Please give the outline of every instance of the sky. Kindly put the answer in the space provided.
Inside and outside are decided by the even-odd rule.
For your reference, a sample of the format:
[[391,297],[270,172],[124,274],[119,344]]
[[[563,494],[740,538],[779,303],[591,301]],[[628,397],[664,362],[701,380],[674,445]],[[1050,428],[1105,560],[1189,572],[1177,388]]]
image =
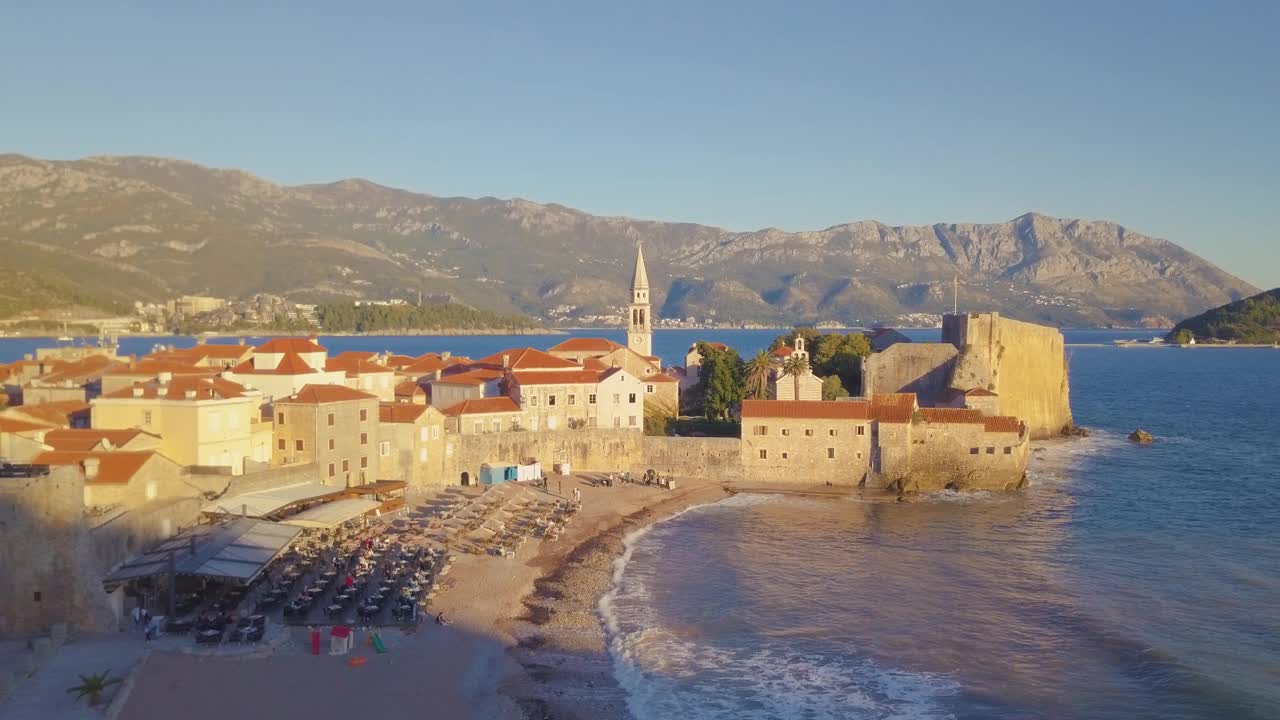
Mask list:
[[611,215],[705,223],[733,229],[816,229],[863,218],[898,224],[1004,221],[1032,210],[1055,216],[1111,220],[1181,245],[1262,288],[1280,285],[1280,2],[847,1],[778,3],[732,1],[432,2],[78,2],[0,0],[0,150],[56,160],[101,154],[147,154],[237,168],[288,184],[356,177],[437,195],[520,197]]

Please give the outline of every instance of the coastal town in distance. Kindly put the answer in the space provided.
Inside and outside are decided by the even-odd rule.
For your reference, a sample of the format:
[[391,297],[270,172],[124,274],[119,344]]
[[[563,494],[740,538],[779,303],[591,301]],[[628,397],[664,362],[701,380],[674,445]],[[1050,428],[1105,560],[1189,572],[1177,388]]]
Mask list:
[[[722,343],[695,343],[680,364],[667,365],[653,354],[653,314],[644,252],[638,247],[625,310],[626,343],[576,336],[546,348],[514,347],[475,360],[445,352],[408,357],[367,350],[330,355],[316,337],[282,336],[258,344],[201,342],[126,358],[107,342],[46,347],[0,368],[8,399],[0,419],[8,579],[0,633],[39,638],[3,681],[7,691],[46,660],[72,632],[124,633],[102,644],[103,662],[124,672],[145,646],[150,656],[134,670],[132,705],[191,702],[173,685],[187,662],[246,656],[342,667],[331,655],[377,664],[389,656],[439,669],[449,659],[426,657],[419,625],[466,625],[476,644],[537,632],[503,625],[548,561],[629,524],[640,512],[668,514],[729,492],[857,493],[883,501],[908,501],[920,491],[1016,490],[1024,486],[1031,440],[1073,433],[1062,334],[1057,330],[980,312],[945,316],[939,342],[913,342],[889,328],[854,334],[794,332],[748,363]],[[555,688],[540,685],[520,702],[555,704]],[[820,377],[818,368],[841,367],[859,392],[850,397],[839,374]]]

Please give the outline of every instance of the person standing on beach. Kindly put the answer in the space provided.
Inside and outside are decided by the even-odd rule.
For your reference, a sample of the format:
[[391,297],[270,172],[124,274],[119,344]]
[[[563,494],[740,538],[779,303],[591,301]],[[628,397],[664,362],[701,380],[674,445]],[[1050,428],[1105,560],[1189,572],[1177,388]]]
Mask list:
[[563,496],[563,479],[559,478],[557,482],[558,486],[557,494]]

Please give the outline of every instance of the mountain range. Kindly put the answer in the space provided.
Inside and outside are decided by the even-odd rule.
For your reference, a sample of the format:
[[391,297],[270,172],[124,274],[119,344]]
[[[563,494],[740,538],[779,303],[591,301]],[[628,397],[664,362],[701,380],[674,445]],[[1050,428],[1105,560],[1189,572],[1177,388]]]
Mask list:
[[504,312],[519,312],[561,324],[590,324],[621,317],[637,243],[644,245],[657,317],[726,323],[910,323],[951,309],[954,277],[961,308],[997,310],[1012,317],[1067,326],[1161,325],[1256,293],[1258,289],[1171,242],[1143,235],[1115,223],[1027,214],[1004,222],[893,226],[865,220],[803,233],[769,229],[741,233],[704,225],[596,216],[567,207],[517,199],[441,197],[387,187],[362,179],[298,186],[281,186],[240,170],[214,169],[184,161],[131,155],[52,161],[0,154],[0,317],[31,309],[86,305],[123,312],[136,301],[160,301],[182,293],[244,298],[264,291],[300,302],[429,297]]

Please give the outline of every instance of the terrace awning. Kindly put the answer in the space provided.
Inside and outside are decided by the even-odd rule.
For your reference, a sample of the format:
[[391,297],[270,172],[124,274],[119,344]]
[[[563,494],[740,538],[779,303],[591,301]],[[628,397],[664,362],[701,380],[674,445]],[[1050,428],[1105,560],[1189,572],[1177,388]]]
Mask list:
[[271,489],[243,493],[228,497],[221,498],[204,506],[201,511],[208,514],[235,515],[254,518],[260,518],[274,515],[295,505],[339,496],[348,489],[316,483],[299,483]]
[[162,542],[126,563],[106,577],[104,582],[112,584],[134,579],[167,574],[172,569],[175,574],[198,576],[249,583],[302,533],[300,528],[264,521],[240,518],[219,524],[199,526]]
[[281,521],[281,524],[311,529],[329,529],[356,518],[381,507],[382,503],[376,500],[350,499],[345,499],[324,504],[297,514]]

